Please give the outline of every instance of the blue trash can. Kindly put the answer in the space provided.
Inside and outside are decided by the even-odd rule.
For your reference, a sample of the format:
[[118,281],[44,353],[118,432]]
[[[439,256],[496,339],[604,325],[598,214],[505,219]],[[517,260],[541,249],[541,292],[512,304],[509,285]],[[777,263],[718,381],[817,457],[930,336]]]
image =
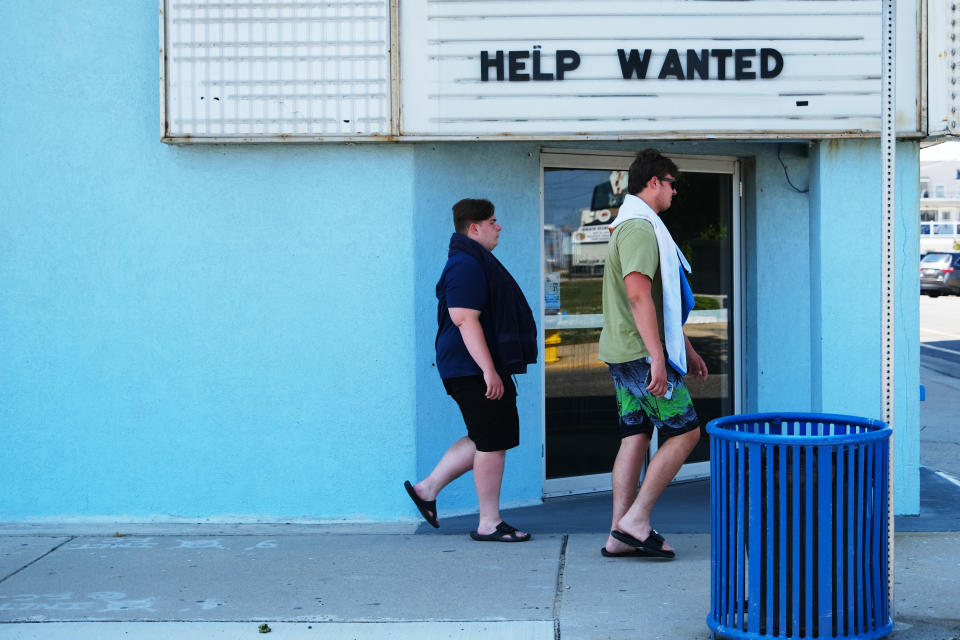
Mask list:
[[710,421],[706,428],[711,440],[711,609],[706,622],[715,637],[757,640],[787,638],[874,639],[888,635],[893,628],[888,598],[888,480],[890,427],[880,421],[844,415],[793,413],[768,413],[725,417]]

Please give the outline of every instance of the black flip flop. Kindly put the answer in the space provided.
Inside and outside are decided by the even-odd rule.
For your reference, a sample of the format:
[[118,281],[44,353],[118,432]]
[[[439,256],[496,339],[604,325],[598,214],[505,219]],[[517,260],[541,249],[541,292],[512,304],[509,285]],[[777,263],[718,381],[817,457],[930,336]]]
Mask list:
[[410,481],[405,481],[404,486],[408,494],[417,507],[424,520],[435,528],[439,528],[437,516],[436,500],[432,501],[426,501],[419,497]]
[[657,557],[643,549],[634,549],[622,552],[610,552],[605,547],[601,547],[601,556],[609,558],[618,558],[641,557]]
[[643,550],[655,557],[668,558],[675,558],[675,552],[662,549],[665,539],[656,530],[652,529],[650,533],[645,541],[641,541],[627,533],[616,530],[611,531],[612,536],[619,541],[634,547],[639,550]]
[[517,535],[517,529],[502,521],[497,526],[494,532],[487,534],[480,534],[476,531],[471,531],[470,536],[473,540],[477,541],[514,542],[524,542],[531,539],[531,534],[527,533],[522,536]]

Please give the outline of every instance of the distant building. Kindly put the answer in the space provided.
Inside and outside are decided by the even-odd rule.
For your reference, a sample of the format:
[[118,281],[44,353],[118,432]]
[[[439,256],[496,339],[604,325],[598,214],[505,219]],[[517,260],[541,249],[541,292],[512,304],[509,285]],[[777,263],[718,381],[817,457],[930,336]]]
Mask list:
[[921,254],[933,251],[953,249],[956,243],[960,243],[960,160],[942,160],[940,161],[920,161],[920,232]]

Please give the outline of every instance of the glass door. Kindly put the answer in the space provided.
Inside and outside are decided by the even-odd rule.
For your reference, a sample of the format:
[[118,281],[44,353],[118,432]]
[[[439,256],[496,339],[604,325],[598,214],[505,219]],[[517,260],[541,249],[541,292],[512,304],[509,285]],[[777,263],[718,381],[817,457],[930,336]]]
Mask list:
[[[610,474],[619,443],[615,397],[607,366],[598,359],[598,340],[602,324],[601,291],[604,258],[609,237],[608,225],[616,216],[627,187],[626,171],[634,154],[549,151],[542,154],[544,293],[542,322],[545,381],[544,425],[545,433],[544,495],[550,496],[610,489]],[[739,170],[735,159],[671,156],[680,169],[678,192],[670,209],[661,217],[694,269],[690,279],[697,303],[684,330],[709,367],[708,381],[686,380],[702,423],[738,411],[739,333]],[[709,474],[709,446],[704,437],[676,478],[688,479]],[[652,454],[658,445],[656,437],[650,448]]]

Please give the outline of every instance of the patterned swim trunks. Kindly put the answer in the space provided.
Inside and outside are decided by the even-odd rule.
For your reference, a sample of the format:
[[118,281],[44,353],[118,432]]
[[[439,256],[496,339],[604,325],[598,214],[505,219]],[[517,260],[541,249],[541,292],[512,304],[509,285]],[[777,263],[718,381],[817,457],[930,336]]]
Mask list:
[[651,435],[655,427],[661,431],[661,437],[669,437],[681,434],[699,428],[699,421],[688,390],[683,379],[673,368],[667,365],[667,383],[673,387],[670,399],[656,397],[646,389],[650,368],[645,358],[623,363],[606,363],[613,379],[616,394],[621,438],[643,433]]

